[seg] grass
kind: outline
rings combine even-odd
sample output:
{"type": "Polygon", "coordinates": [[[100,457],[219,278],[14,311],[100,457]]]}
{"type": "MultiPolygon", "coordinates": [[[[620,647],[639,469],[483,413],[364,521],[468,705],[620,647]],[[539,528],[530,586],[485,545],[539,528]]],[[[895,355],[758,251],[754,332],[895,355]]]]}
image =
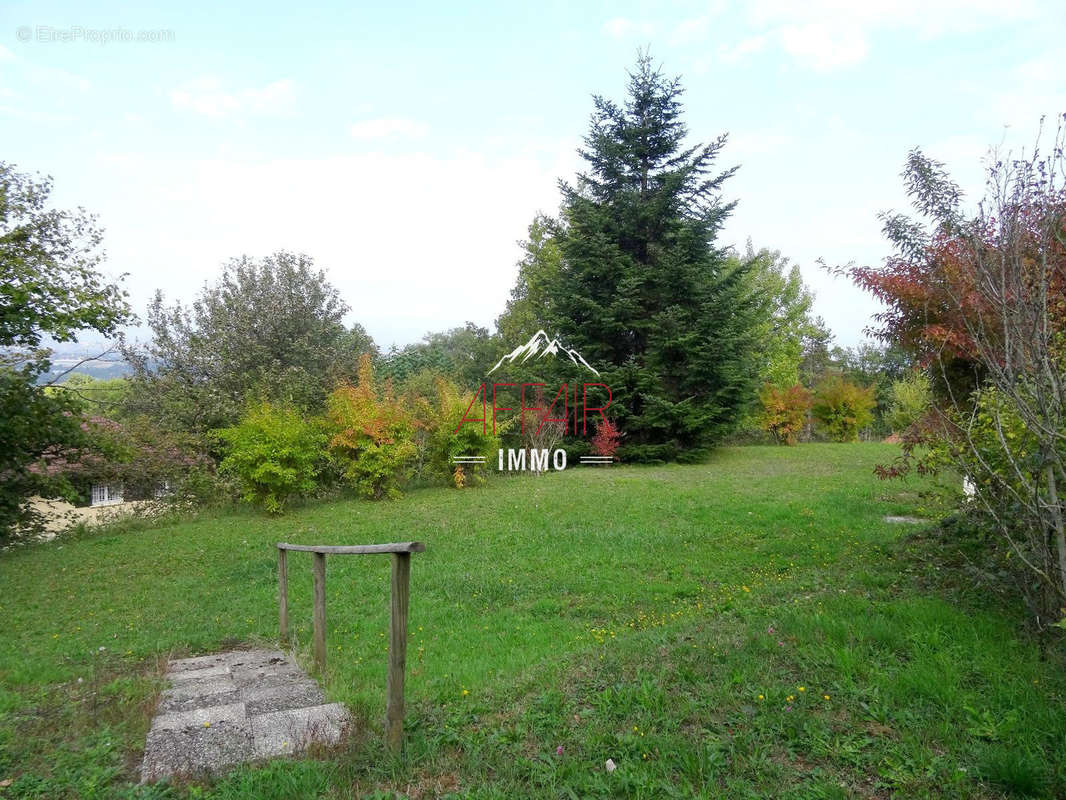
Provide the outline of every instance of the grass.
{"type": "MultiPolygon", "coordinates": [[[[922,514],[926,484],[880,483],[871,468],[894,455],[889,445],[728,448],[701,465],[570,470],[562,474],[497,480],[475,491],[420,490],[395,503],[340,502],[308,506],[276,520],[246,510],[122,532],[117,529],[13,550],[0,558],[0,797],[422,798],[427,797],[796,797],[801,798],[1066,796],[1066,672],[1061,648],[1044,653],[1021,632],[1021,611],[974,595],[938,570],[933,546],[900,540],[912,529],[883,522],[885,514],[922,514]],[[217,779],[136,787],[134,773],[166,658],[248,643],[271,643],[276,635],[276,543],[362,543],[416,538],[427,542],[427,552],[413,556],[406,759],[393,759],[381,748],[389,562],[385,556],[328,558],[328,696],[349,703],[358,723],[341,749],[239,769],[217,779]]],[[[289,553],[290,611],[298,656],[309,664],[311,571],[309,554],[289,553]]]]}

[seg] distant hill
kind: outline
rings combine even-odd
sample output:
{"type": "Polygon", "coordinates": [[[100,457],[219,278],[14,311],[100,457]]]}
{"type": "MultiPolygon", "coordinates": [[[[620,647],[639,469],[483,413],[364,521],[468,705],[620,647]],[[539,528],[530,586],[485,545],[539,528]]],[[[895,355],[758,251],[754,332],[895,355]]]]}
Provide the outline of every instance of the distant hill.
{"type": "Polygon", "coordinates": [[[92,358],[105,350],[107,346],[75,344],[71,345],[57,345],[52,347],[51,369],[38,377],[37,384],[47,383],[76,365],[71,374],[80,373],[99,379],[109,379],[125,376],[132,372],[131,366],[116,352],[108,353],[102,358],[92,358]]]}

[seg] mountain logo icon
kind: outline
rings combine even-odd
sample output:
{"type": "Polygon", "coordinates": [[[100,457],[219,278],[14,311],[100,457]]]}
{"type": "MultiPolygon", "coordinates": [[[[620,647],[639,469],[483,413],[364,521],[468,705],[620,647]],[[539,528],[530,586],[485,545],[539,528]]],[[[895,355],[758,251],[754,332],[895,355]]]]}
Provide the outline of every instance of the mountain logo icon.
{"type": "Polygon", "coordinates": [[[598,377],[600,373],[590,365],[579,352],[562,344],[558,338],[551,339],[542,328],[536,332],[526,343],[517,347],[509,353],[503,356],[489,372],[489,375],[505,363],[512,364],[517,361],[524,363],[533,358],[540,358],[562,354],[568,357],[574,364],[588,369],[598,377]]]}

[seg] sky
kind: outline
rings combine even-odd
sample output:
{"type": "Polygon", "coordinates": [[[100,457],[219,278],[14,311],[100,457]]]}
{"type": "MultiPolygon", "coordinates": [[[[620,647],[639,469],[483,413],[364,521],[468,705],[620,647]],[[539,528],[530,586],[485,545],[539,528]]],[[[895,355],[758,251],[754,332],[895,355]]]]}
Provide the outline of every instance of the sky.
{"type": "Polygon", "coordinates": [[[558,182],[582,169],[576,151],[587,128],[594,94],[624,100],[626,73],[641,47],[685,85],[686,120],[693,143],[729,133],[720,166],[741,165],[723,195],[739,203],[718,244],[778,250],[799,267],[839,345],[859,344],[877,306],[872,299],[817,264],[879,264],[888,253],[877,214],[908,207],[899,173],[909,150],[917,146],[946,163],[973,203],[980,197],[988,148],[1014,152],[1033,147],[1041,115],[1066,113],[1066,2],[1035,0],[752,0],[748,2],[410,2],[117,4],[7,1],[0,8],[0,160],[55,178],[55,204],[91,209],[106,230],[104,271],[123,280],[140,315],[157,288],[170,300],[188,301],[233,257],[286,249],[310,254],[352,308],[347,321],[362,323],[383,348],[472,321],[490,327],[508,299],[527,226],[536,213],[559,210],[558,182]]]}

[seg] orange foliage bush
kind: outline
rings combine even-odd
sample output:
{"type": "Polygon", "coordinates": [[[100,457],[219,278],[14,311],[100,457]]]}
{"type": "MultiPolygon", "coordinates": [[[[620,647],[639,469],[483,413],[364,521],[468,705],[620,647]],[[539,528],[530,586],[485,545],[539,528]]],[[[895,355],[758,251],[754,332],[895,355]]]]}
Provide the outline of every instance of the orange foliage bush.
{"type": "Polygon", "coordinates": [[[767,383],[760,392],[760,400],[762,404],[762,412],[760,418],[761,427],[772,435],[778,443],[792,445],[796,444],[796,437],[806,425],[808,413],[811,407],[811,393],[798,383],[790,387],[780,387],[767,383]]]}

